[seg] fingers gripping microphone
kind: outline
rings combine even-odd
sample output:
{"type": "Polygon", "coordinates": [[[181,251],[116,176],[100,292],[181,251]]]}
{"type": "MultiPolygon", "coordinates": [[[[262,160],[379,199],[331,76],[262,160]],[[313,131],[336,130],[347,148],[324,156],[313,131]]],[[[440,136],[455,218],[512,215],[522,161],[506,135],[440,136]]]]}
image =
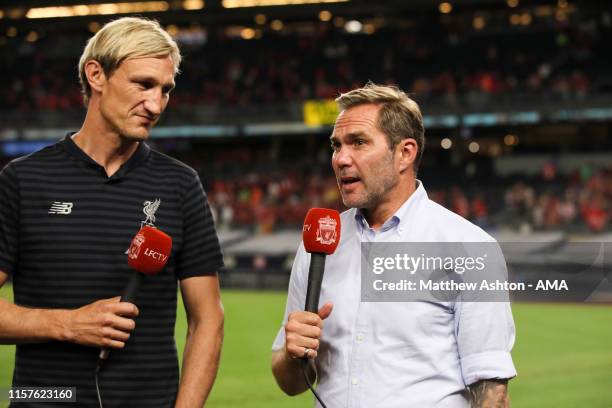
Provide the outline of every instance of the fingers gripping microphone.
{"type": "Polygon", "coordinates": [[[303,241],[306,252],[311,253],[311,258],[309,270],[307,291],[306,295],[305,310],[310,312],[317,313],[321,287],[324,272],[326,255],[331,255],[335,250],[338,245],[340,238],[340,218],[339,213],[335,210],[320,208],[313,208],[308,211],[305,219],[303,229],[303,241]]]}
{"type": "MultiPolygon", "coordinates": [[[[136,271],[130,278],[121,297],[121,302],[127,302],[134,303],[139,288],[144,275],[151,276],[158,274],[165,266],[169,258],[172,246],[172,241],[171,237],[156,228],[144,226],[134,237],[128,250],[128,265],[136,271]]],[[[99,356],[98,367],[100,367],[109,355],[109,350],[103,347],[99,356]]]]}

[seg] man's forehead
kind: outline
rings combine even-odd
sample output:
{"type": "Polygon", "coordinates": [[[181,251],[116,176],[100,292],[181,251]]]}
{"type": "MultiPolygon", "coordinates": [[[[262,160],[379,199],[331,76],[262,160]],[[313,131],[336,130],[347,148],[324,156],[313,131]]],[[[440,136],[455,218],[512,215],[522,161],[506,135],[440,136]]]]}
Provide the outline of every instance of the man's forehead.
{"type": "Polygon", "coordinates": [[[337,131],[351,129],[361,129],[375,127],[377,126],[378,106],[369,104],[371,105],[359,105],[342,111],[337,118],[334,127],[334,134],[337,131]]]}
{"type": "Polygon", "coordinates": [[[155,56],[133,57],[127,58],[119,64],[119,68],[123,68],[133,72],[140,71],[145,71],[158,70],[167,71],[164,73],[171,73],[174,77],[175,71],[174,62],[169,55],[167,56],[155,56]]]}

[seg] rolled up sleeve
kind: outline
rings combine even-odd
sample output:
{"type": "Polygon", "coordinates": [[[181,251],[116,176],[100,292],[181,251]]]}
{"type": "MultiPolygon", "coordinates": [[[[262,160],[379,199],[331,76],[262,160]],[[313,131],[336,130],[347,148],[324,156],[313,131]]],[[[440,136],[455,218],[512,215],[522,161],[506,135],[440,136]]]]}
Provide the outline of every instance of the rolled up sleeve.
{"type": "Polygon", "coordinates": [[[456,310],[456,322],[455,329],[463,379],[466,386],[485,379],[507,379],[515,377],[517,373],[511,356],[511,352],[515,339],[515,327],[509,302],[465,302],[457,305],[456,310]]]}

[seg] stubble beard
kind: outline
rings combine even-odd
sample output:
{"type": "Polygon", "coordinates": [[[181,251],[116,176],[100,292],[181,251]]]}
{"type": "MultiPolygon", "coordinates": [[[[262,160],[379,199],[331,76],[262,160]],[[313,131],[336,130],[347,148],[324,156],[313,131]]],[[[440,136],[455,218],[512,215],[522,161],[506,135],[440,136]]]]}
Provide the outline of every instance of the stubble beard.
{"type": "Polygon", "coordinates": [[[397,181],[395,177],[387,177],[378,184],[379,188],[373,191],[364,186],[365,190],[361,197],[350,199],[348,197],[342,196],[343,202],[346,207],[351,208],[372,209],[382,202],[386,195],[386,193],[397,185],[397,181]]]}
{"type": "Polygon", "coordinates": [[[361,181],[364,191],[357,197],[350,199],[343,194],[341,188],[340,191],[342,196],[343,204],[349,208],[360,208],[369,210],[374,208],[386,198],[387,193],[397,186],[399,182],[398,175],[393,172],[392,168],[393,164],[392,159],[389,159],[382,162],[374,169],[373,168],[371,174],[380,174],[379,180],[373,180],[371,188],[367,186],[363,179],[361,181]]]}

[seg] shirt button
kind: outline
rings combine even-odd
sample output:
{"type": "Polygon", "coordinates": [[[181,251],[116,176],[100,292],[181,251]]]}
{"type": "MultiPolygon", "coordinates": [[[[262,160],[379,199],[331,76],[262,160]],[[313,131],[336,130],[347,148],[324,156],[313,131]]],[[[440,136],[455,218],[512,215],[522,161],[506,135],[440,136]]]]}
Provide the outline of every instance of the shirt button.
{"type": "Polygon", "coordinates": [[[357,378],[353,378],[351,382],[353,385],[357,385],[359,381],[358,380],[357,378]]]}
{"type": "Polygon", "coordinates": [[[356,338],[357,338],[358,341],[362,341],[364,338],[365,337],[361,334],[358,334],[356,338]]]}

